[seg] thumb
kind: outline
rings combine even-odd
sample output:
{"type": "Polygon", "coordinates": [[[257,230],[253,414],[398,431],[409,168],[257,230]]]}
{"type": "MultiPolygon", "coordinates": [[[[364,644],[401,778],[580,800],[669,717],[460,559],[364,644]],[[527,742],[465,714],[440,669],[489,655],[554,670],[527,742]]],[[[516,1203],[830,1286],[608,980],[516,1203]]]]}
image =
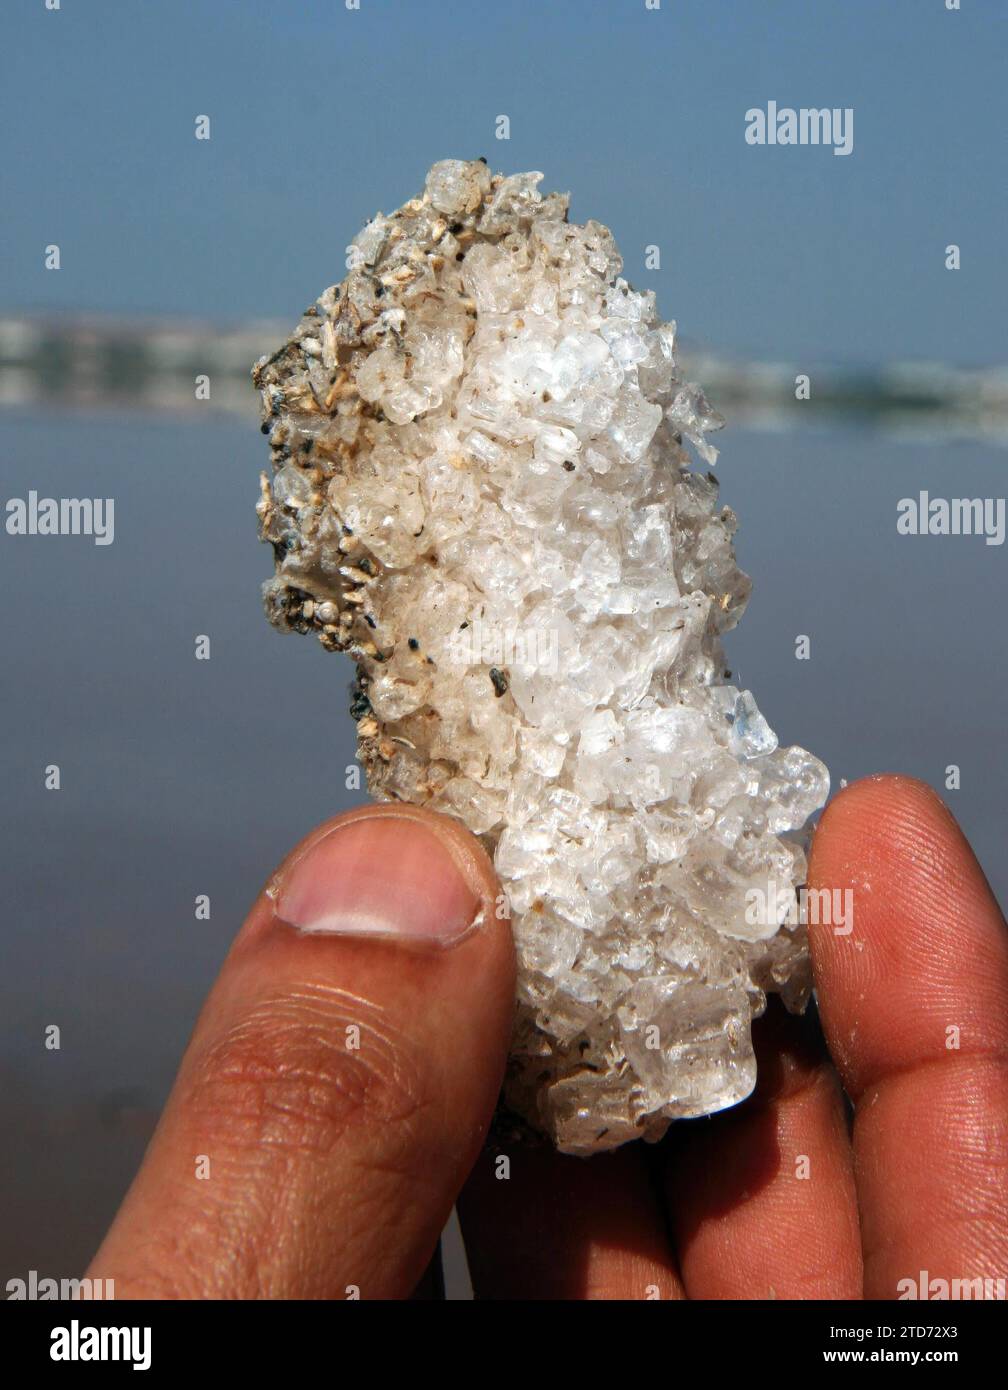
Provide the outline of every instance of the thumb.
{"type": "Polygon", "coordinates": [[[502,1078],[513,1014],[514,966],[510,929],[490,862],[476,840],[457,822],[398,803],[357,809],[319,828],[290,855],[253,908],[201,1013],[168,1103],[139,1172],[88,1274],[114,1280],[117,1297],[335,1298],[406,1297],[420,1279],[457,1194],[481,1146],[502,1078]]]}

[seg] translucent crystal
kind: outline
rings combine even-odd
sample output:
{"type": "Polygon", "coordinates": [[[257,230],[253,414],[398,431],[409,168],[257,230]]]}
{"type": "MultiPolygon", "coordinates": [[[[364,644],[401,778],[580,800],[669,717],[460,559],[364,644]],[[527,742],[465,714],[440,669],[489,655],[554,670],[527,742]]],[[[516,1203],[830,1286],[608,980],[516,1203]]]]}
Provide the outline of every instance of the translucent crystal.
{"type": "Polygon", "coordinates": [[[370,789],[377,798],[407,800],[461,818],[487,845],[509,898],[519,963],[515,1029],[506,1090],[509,1104],[568,1151],[585,1154],[663,1133],[671,1119],[706,1114],[742,1100],[756,1080],[749,1026],[772,989],[799,1010],[809,994],[808,951],[794,896],[804,877],[803,826],[828,795],[827,769],[803,748],[781,749],[750,692],[730,685],[719,638],[742,614],[751,587],[733,559],[734,518],[711,475],[691,466],[688,445],[706,465],[717,458],[705,435],[723,423],[700,389],[677,375],[674,324],[658,321],[654,298],[627,285],[610,231],[598,223],[570,224],[566,196],[540,194],[541,174],[492,175],[482,161],[444,160],[430,170],[423,193],[389,216],[377,215],[355,239],[351,272],[310,307],[288,342],[254,368],[273,456],[259,506],[261,536],[275,547],[276,575],[265,587],[266,612],[278,627],[316,634],[327,649],[350,652],[359,665],[352,709],[370,789]]]}

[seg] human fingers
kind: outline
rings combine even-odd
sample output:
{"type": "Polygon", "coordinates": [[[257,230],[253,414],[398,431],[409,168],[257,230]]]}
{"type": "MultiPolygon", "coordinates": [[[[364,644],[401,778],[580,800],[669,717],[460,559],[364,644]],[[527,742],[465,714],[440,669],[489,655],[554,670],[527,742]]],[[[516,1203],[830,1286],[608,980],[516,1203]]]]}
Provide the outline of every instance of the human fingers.
{"type": "Polygon", "coordinates": [[[114,1279],[118,1297],[403,1297],[422,1276],[452,1203],[483,1141],[500,1085],[513,1016],[514,968],[510,929],[490,862],[476,841],[457,823],[405,805],[381,805],[354,811],[321,827],[290,855],[245,920],[195,1028],[171,1096],[137,1177],[89,1273],[114,1279]]]}

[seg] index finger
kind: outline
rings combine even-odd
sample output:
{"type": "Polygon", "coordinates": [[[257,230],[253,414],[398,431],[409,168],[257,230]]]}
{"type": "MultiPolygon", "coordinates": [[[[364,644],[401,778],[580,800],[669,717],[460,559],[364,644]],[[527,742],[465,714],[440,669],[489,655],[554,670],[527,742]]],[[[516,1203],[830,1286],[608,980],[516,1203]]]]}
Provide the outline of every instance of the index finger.
{"type": "Polygon", "coordinates": [[[972,850],[949,811],[929,787],[910,779],[886,775],[858,783],[839,794],[825,813],[811,848],[809,888],[851,894],[851,931],[842,935],[827,925],[810,925],[813,965],[824,1033],[848,1093],[855,1104],[854,1146],[867,1298],[948,1296],[983,1297],[976,1282],[1008,1275],[1008,933],[1001,913],[972,850]]]}

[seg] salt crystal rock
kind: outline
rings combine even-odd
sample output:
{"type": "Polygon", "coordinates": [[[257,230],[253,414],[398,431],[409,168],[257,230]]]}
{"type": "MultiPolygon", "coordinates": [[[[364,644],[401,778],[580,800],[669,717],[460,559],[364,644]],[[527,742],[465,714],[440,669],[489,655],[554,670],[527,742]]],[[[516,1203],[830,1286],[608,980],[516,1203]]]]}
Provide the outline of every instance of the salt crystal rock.
{"type": "Polygon", "coordinates": [[[802,748],[781,749],[750,693],[730,685],[720,639],[742,614],[751,586],[733,558],[734,519],[709,472],[692,468],[688,445],[706,465],[717,457],[706,435],[722,423],[700,389],[678,377],[675,324],[657,318],[654,294],[631,289],[611,234],[601,223],[570,224],[567,196],[540,193],[541,174],[493,175],[482,161],[444,160],[430,170],[423,193],[389,216],[377,215],[354,240],[351,272],[310,307],[286,344],[254,368],[273,456],[258,508],[262,538],[273,545],[277,573],[265,586],[266,613],[279,628],[316,634],[326,649],[350,653],[359,668],[352,711],[371,793],[458,816],[487,845],[509,899],[519,964],[515,1030],[506,1087],[508,1105],[568,1152],[588,1154],[663,1133],[672,1119],[709,1114],[744,1099],[756,1083],[750,1026],[772,990],[798,1011],[809,996],[808,946],[795,895],[805,876],[804,825],[829,792],[826,767],[802,748]]]}

